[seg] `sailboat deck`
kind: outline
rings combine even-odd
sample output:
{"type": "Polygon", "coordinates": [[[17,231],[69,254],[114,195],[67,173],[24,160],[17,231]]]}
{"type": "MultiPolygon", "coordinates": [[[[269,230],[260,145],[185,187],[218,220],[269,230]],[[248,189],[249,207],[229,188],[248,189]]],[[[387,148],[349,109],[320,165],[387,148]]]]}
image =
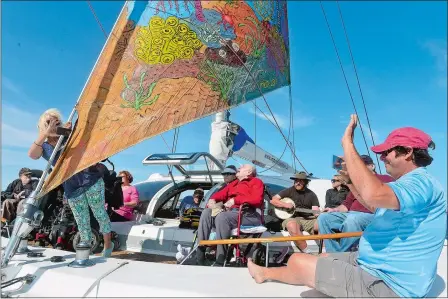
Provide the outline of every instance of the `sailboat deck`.
{"type": "MultiPolygon", "coordinates": [[[[246,268],[228,268],[185,266],[127,260],[111,258],[107,259],[95,256],[91,258],[97,265],[87,268],[71,268],[66,266],[74,259],[74,253],[50,249],[41,249],[45,257],[37,258],[28,258],[24,255],[15,255],[8,268],[19,270],[18,277],[28,274],[36,275],[36,279],[31,285],[27,285],[17,292],[11,292],[10,296],[31,297],[93,297],[227,297],[324,297],[324,295],[314,290],[304,286],[296,286],[271,282],[256,284],[250,276],[246,268]],[[59,263],[51,263],[50,258],[55,255],[64,256],[67,261],[59,263]],[[123,266],[117,269],[121,263],[128,263],[123,266]]],[[[438,274],[432,289],[428,297],[447,297],[447,247],[445,243],[438,265],[438,274]]],[[[1,291],[11,291],[19,286],[14,285],[1,291]]]]}

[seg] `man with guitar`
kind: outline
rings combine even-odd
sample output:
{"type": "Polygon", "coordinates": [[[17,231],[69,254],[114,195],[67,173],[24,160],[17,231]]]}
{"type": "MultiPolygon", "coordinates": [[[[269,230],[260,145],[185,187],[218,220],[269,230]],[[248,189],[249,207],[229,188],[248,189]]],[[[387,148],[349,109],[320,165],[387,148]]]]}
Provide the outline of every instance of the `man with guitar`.
{"type": "MultiPolygon", "coordinates": [[[[298,236],[303,235],[301,231],[307,231],[311,236],[315,232],[314,228],[316,221],[316,217],[312,210],[316,210],[319,211],[319,201],[315,193],[306,187],[310,181],[305,172],[300,172],[291,178],[294,182],[293,186],[283,190],[273,197],[270,202],[276,209],[275,213],[280,219],[285,219],[282,224],[283,229],[287,230],[291,236],[298,236]],[[282,217],[284,213],[279,212],[283,208],[292,212],[286,213],[286,217],[282,217]]],[[[297,241],[296,244],[299,249],[303,252],[308,252],[306,241],[297,241]]],[[[282,256],[286,254],[283,252],[282,256]]]]}

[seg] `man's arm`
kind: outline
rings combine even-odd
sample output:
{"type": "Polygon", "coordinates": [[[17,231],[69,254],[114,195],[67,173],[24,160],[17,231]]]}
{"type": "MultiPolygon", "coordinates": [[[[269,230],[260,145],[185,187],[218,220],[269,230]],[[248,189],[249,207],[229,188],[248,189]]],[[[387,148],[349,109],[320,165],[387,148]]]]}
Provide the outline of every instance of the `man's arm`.
{"type": "Polygon", "coordinates": [[[312,193],[312,199],[311,197],[312,206],[315,206],[320,207],[320,205],[317,195],[314,193],[312,193]]]}
{"type": "Polygon", "coordinates": [[[354,146],[353,142],[346,141],[343,142],[344,156],[348,174],[353,174],[351,177],[352,183],[348,186],[353,185],[358,192],[360,201],[369,210],[377,208],[384,208],[397,210],[400,208],[398,199],[393,191],[389,186],[385,184],[373,173],[366,167],[364,162],[361,159],[354,146]]]}
{"type": "Polygon", "coordinates": [[[332,189],[328,189],[326,192],[326,201],[325,208],[329,207],[331,205],[330,198],[331,200],[331,195],[330,193],[332,189]]]}
{"type": "Polygon", "coordinates": [[[290,189],[284,189],[274,196],[272,198],[270,202],[273,206],[280,208],[288,208],[289,206],[288,204],[281,201],[282,198],[287,197],[289,196],[288,191],[290,189]]]}
{"type": "Polygon", "coordinates": [[[213,194],[210,198],[211,201],[212,199],[216,202],[220,202],[225,201],[228,199],[228,193],[230,186],[233,182],[228,184],[224,187],[224,188],[217,192],[213,194]]]}
{"type": "Polygon", "coordinates": [[[14,188],[17,180],[15,180],[9,184],[4,192],[4,195],[6,199],[14,199],[13,192],[14,194],[14,188]]]}

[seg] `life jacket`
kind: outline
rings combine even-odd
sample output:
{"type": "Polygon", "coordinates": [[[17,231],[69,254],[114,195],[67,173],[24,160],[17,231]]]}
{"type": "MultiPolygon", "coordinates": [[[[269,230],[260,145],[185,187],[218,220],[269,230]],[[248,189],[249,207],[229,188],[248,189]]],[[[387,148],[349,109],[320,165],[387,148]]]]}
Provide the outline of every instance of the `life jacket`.
{"type": "Polygon", "coordinates": [[[196,229],[198,228],[200,219],[203,209],[198,207],[193,207],[185,210],[183,214],[180,218],[180,221],[179,228],[183,228],[196,229]]]}

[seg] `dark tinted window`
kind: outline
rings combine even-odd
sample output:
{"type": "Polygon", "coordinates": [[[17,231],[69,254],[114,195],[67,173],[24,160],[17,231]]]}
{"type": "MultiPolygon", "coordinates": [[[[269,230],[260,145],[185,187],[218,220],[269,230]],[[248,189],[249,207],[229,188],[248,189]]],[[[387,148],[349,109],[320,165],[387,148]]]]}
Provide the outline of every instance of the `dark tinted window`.
{"type": "Polygon", "coordinates": [[[142,201],[150,201],[157,192],[162,188],[172,182],[170,181],[158,181],[154,182],[145,182],[138,184],[134,185],[139,193],[139,200],[142,201]]]}
{"type": "Polygon", "coordinates": [[[267,186],[269,192],[273,197],[281,191],[285,189],[286,189],[286,187],[274,184],[266,183],[268,184],[264,184],[267,186]]]}

